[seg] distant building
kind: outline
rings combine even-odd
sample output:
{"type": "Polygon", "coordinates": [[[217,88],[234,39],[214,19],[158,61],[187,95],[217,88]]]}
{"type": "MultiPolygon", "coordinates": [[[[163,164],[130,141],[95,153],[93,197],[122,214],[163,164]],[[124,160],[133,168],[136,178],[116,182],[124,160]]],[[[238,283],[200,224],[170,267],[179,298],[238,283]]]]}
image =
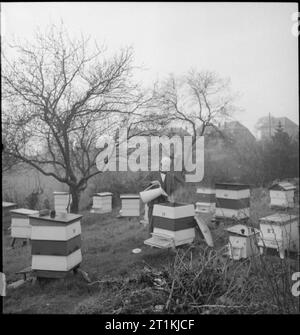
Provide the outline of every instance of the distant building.
{"type": "Polygon", "coordinates": [[[299,126],[295,123],[286,117],[280,117],[266,116],[261,118],[260,118],[256,124],[255,129],[256,127],[256,135],[259,140],[269,138],[275,134],[276,130],[280,124],[284,131],[290,135],[288,136],[294,137],[298,136],[299,130],[299,126]]]}

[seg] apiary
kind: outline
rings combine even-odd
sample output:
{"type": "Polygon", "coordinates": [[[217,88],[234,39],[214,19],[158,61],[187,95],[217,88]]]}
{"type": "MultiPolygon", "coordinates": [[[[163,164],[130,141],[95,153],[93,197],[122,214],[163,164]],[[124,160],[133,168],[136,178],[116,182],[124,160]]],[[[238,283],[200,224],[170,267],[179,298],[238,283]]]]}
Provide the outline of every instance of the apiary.
{"type": "Polygon", "coordinates": [[[31,226],[29,220],[29,215],[36,214],[40,213],[36,210],[32,210],[23,208],[18,208],[20,209],[15,209],[10,211],[11,213],[11,237],[14,238],[19,238],[30,239],[31,237],[31,226]]]}
{"type": "Polygon", "coordinates": [[[57,214],[58,213],[67,213],[70,211],[70,207],[72,199],[71,194],[70,194],[67,192],[54,192],[54,208],[57,214]]]}
{"type": "Polygon", "coordinates": [[[229,233],[228,254],[231,259],[238,260],[243,258],[247,258],[251,256],[257,255],[259,254],[258,241],[259,234],[259,230],[242,224],[238,224],[233,226],[226,229],[229,233]]]}
{"type": "Polygon", "coordinates": [[[249,218],[250,214],[250,189],[249,185],[232,183],[216,183],[216,209],[215,216],[219,218],[233,218],[242,219],[249,218]]]}
{"type": "Polygon", "coordinates": [[[103,193],[98,193],[94,194],[93,199],[93,205],[91,211],[93,213],[108,213],[112,211],[112,193],[108,192],[101,192],[103,193]]]}
{"type": "Polygon", "coordinates": [[[198,200],[196,203],[196,209],[195,211],[199,213],[213,213],[215,210],[215,205],[216,201],[215,194],[215,190],[211,188],[210,188],[200,187],[202,188],[197,188],[197,194],[198,200]]]}
{"type": "Polygon", "coordinates": [[[148,245],[162,248],[175,247],[179,245],[185,244],[193,242],[195,235],[195,223],[194,216],[195,214],[194,205],[190,204],[172,203],[155,204],[153,210],[153,230],[152,237],[143,242],[148,245]]]}
{"type": "Polygon", "coordinates": [[[2,225],[7,227],[8,226],[10,225],[11,221],[11,215],[10,211],[17,208],[17,204],[10,202],[2,202],[2,225]]]}
{"type": "Polygon", "coordinates": [[[259,219],[260,225],[260,233],[259,244],[261,253],[263,254],[264,248],[271,248],[276,249],[279,253],[281,258],[284,258],[286,250],[293,251],[299,251],[299,218],[298,216],[285,213],[276,213],[259,219]]]}
{"type": "Polygon", "coordinates": [[[30,215],[30,223],[32,227],[31,236],[31,246],[32,262],[31,267],[33,274],[39,277],[58,278],[63,277],[71,270],[79,266],[82,260],[81,247],[81,221],[82,215],[63,213],[59,213],[53,219],[49,216],[30,215]]]}
{"type": "Polygon", "coordinates": [[[294,207],[294,194],[296,187],[292,184],[288,182],[280,182],[274,184],[269,188],[270,200],[270,205],[271,207],[292,208],[294,207]]]}
{"type": "Polygon", "coordinates": [[[121,196],[120,194],[121,202],[121,206],[120,215],[123,216],[131,217],[132,216],[136,216],[136,217],[140,216],[140,196],[137,194],[122,194],[121,196]]]}

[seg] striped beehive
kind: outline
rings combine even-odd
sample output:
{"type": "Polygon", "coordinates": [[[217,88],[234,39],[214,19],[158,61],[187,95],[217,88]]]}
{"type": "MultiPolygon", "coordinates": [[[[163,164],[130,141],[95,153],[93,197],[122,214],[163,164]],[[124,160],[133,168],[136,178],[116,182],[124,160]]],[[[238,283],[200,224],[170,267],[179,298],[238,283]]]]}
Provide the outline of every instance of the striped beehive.
{"type": "Polygon", "coordinates": [[[216,203],[215,196],[215,190],[211,188],[200,187],[202,188],[197,188],[197,194],[198,200],[196,203],[196,212],[201,213],[211,213],[215,212],[215,201],[216,203]]]}
{"type": "Polygon", "coordinates": [[[14,238],[19,238],[30,239],[31,237],[31,226],[29,220],[29,215],[38,214],[39,212],[40,211],[21,208],[17,209],[11,210],[11,237],[14,238]]]}
{"type": "Polygon", "coordinates": [[[249,185],[233,183],[216,183],[216,209],[215,216],[218,218],[229,218],[244,219],[249,218],[250,214],[250,189],[249,185]]]}
{"type": "Polygon", "coordinates": [[[58,213],[67,213],[70,211],[70,207],[72,199],[71,194],[70,194],[67,192],[53,192],[54,196],[54,208],[57,214],[58,213]]]}
{"type": "Polygon", "coordinates": [[[93,199],[93,205],[91,211],[91,213],[108,213],[112,211],[112,193],[108,192],[101,192],[103,193],[98,193],[94,194],[93,199]]]}
{"type": "Polygon", "coordinates": [[[140,196],[137,194],[122,194],[121,196],[120,194],[121,201],[121,205],[120,216],[129,216],[127,217],[134,216],[140,216],[140,196]]]}
{"type": "Polygon", "coordinates": [[[30,223],[32,227],[31,236],[31,245],[32,263],[31,268],[34,274],[38,277],[58,278],[63,277],[71,270],[79,266],[82,260],[81,247],[81,225],[80,221],[83,215],[71,214],[67,214],[59,213],[54,219],[49,216],[30,215],[30,223]]]}
{"type": "Polygon", "coordinates": [[[263,253],[264,248],[271,248],[276,249],[279,253],[281,258],[284,258],[286,250],[293,251],[299,251],[299,218],[298,216],[285,213],[276,213],[259,219],[260,225],[260,237],[258,245],[260,246],[261,253],[263,253]]]}
{"type": "Polygon", "coordinates": [[[284,209],[289,208],[293,208],[294,206],[294,193],[296,189],[296,187],[292,184],[288,182],[279,182],[274,184],[269,188],[270,196],[270,206],[273,207],[280,207],[284,209]]]}
{"type": "Polygon", "coordinates": [[[3,226],[7,228],[7,226],[9,226],[11,222],[11,215],[10,211],[17,208],[17,204],[9,202],[2,202],[2,222],[3,226]]]}
{"type": "Polygon", "coordinates": [[[193,242],[195,235],[195,225],[194,216],[195,214],[194,205],[190,204],[170,203],[164,203],[162,204],[155,204],[153,210],[153,230],[152,237],[144,242],[145,244],[162,248],[176,246],[193,242]]]}

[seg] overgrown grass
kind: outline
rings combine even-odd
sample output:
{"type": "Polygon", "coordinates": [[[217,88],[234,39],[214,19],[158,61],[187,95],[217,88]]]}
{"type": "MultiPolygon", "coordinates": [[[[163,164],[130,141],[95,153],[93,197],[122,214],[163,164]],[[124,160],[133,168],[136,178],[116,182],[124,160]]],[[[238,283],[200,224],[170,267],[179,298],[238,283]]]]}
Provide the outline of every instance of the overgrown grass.
{"type": "MultiPolygon", "coordinates": [[[[118,208],[115,208],[112,214],[93,214],[83,211],[82,230],[82,250],[83,256],[82,269],[88,273],[93,283],[86,283],[79,274],[75,275],[71,274],[64,280],[52,280],[43,285],[27,283],[19,288],[9,290],[3,306],[4,313],[158,313],[240,314],[249,313],[299,313],[298,299],[291,295],[291,274],[300,270],[296,255],[291,255],[283,260],[279,258],[278,254],[269,252],[246,260],[234,261],[224,255],[224,246],[229,240],[223,225],[211,226],[215,249],[206,246],[199,233],[193,245],[180,247],[174,252],[147,247],[142,243],[148,236],[147,227],[140,226],[138,218],[117,220],[118,208]],[[142,252],[138,254],[131,253],[133,248],[141,248],[142,252]]],[[[21,247],[19,243],[15,249],[9,247],[10,238],[6,230],[3,236],[3,263],[8,283],[21,278],[14,273],[30,264],[30,246],[21,247]]],[[[252,190],[250,224],[258,228],[258,219],[273,212],[269,207],[268,193],[262,189],[252,190]]],[[[186,193],[182,192],[178,201],[190,202],[196,190],[192,189],[186,193]]],[[[298,213],[298,207],[291,212],[298,213]]]]}

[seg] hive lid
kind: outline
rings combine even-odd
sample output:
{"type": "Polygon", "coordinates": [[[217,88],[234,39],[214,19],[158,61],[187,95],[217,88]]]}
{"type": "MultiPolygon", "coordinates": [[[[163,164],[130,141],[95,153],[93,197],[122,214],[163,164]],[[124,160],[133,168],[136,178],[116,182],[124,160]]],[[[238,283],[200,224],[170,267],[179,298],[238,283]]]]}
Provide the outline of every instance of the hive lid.
{"type": "Polygon", "coordinates": [[[112,196],[112,193],[110,192],[101,192],[99,193],[95,193],[94,196],[101,196],[99,197],[104,196],[112,196]]]}
{"type": "Polygon", "coordinates": [[[16,203],[8,202],[2,202],[2,206],[3,208],[15,206],[18,205],[16,203]]]}
{"type": "Polygon", "coordinates": [[[294,221],[294,220],[298,219],[298,216],[284,213],[275,213],[270,215],[259,219],[260,222],[264,222],[265,220],[268,224],[269,223],[280,225],[284,224],[288,222],[294,221]]]}
{"type": "Polygon", "coordinates": [[[14,209],[9,212],[16,214],[30,215],[34,214],[38,214],[39,211],[35,210],[28,209],[24,208],[17,208],[19,209],[14,209]]]}
{"type": "Polygon", "coordinates": [[[251,235],[259,233],[259,230],[255,228],[246,226],[247,225],[238,224],[231,227],[225,229],[232,233],[237,234],[243,236],[251,236],[251,235]]]}
{"type": "Polygon", "coordinates": [[[215,185],[216,189],[222,189],[239,190],[250,189],[250,185],[246,184],[232,183],[216,183],[215,185]]]}
{"type": "Polygon", "coordinates": [[[295,185],[292,184],[288,182],[282,181],[284,182],[279,182],[275,183],[269,187],[269,190],[286,190],[284,191],[290,190],[294,190],[296,189],[295,185]]]}
{"type": "Polygon", "coordinates": [[[50,215],[43,216],[39,216],[39,214],[35,214],[29,215],[29,217],[35,219],[48,221],[53,222],[68,223],[79,220],[80,219],[83,217],[82,215],[69,213],[57,213],[55,217],[53,218],[50,217],[50,215]]]}

